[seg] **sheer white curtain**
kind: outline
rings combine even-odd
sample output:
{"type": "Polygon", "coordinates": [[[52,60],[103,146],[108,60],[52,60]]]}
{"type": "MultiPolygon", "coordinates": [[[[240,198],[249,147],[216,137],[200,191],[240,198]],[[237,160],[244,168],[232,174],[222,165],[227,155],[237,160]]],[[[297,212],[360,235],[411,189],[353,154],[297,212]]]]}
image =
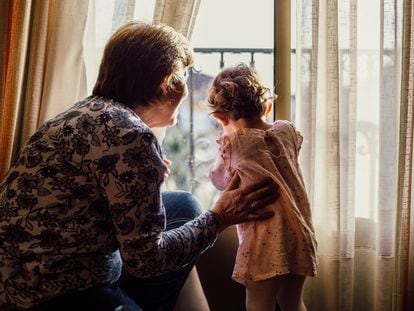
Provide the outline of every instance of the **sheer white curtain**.
{"type": "Polygon", "coordinates": [[[113,32],[122,25],[131,20],[140,20],[146,22],[163,23],[171,26],[183,34],[188,38],[190,38],[200,3],[201,0],[176,0],[172,1],[168,0],[89,0],[88,19],[83,42],[85,53],[85,61],[87,65],[87,88],[90,93],[96,80],[99,65],[105,44],[113,32]]]}
{"type": "MultiPolygon", "coordinates": [[[[168,25],[172,27],[181,33],[189,39],[190,39],[194,26],[195,21],[200,5],[201,0],[156,0],[153,21],[155,23],[163,23],[168,25]]],[[[166,128],[152,128],[159,141],[162,142],[166,134],[166,128]]]]}
{"type": "Polygon", "coordinates": [[[155,10],[154,15],[153,22],[160,22],[169,25],[181,33],[189,39],[190,39],[193,30],[196,17],[200,6],[201,0],[156,0],[155,10]]]}
{"type": "Polygon", "coordinates": [[[400,310],[407,305],[408,267],[414,256],[408,253],[410,222],[412,166],[408,165],[412,159],[412,100],[404,93],[401,85],[413,77],[407,74],[412,63],[402,61],[403,52],[411,51],[406,42],[412,41],[406,33],[403,37],[403,29],[412,35],[412,24],[403,21],[403,13],[412,12],[412,2],[400,0],[324,0],[302,1],[298,0],[296,8],[297,24],[296,91],[295,122],[305,137],[301,159],[306,184],[312,200],[314,220],[319,246],[319,276],[309,281],[306,287],[306,301],[310,310],[400,310]]]}
{"type": "MultiPolygon", "coordinates": [[[[90,94],[95,83],[104,46],[112,33],[119,27],[129,21],[134,20],[140,20],[146,22],[163,23],[169,25],[190,39],[201,0],[114,0],[110,1],[106,0],[89,0],[88,20],[83,43],[85,47],[85,54],[87,85],[88,91],[90,94]]],[[[165,129],[158,128],[153,130],[161,142],[165,135],[165,129]]]]}

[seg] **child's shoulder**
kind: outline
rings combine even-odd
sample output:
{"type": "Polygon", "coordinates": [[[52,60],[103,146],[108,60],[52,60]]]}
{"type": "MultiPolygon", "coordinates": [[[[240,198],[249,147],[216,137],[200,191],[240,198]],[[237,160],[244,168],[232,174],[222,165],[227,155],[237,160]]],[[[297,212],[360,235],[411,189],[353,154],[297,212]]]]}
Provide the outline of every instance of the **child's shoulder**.
{"type": "Polygon", "coordinates": [[[276,120],[275,122],[274,120],[272,127],[291,127],[295,128],[294,123],[292,121],[288,120],[276,120]]]}
{"type": "Polygon", "coordinates": [[[303,137],[299,130],[298,131],[294,123],[288,120],[278,120],[276,121],[275,121],[271,129],[272,134],[278,137],[283,140],[288,141],[295,141],[295,142],[297,149],[300,149],[303,141],[303,137]]]}
{"type": "Polygon", "coordinates": [[[296,132],[297,130],[295,125],[292,121],[286,120],[276,120],[272,125],[272,127],[268,130],[273,131],[292,132],[296,132]]]}
{"type": "Polygon", "coordinates": [[[242,145],[248,145],[255,142],[259,141],[263,139],[265,135],[265,131],[259,129],[251,128],[244,128],[238,130],[234,132],[223,134],[217,141],[222,148],[229,148],[236,147],[242,145]]]}
{"type": "Polygon", "coordinates": [[[232,133],[228,134],[222,134],[216,141],[219,146],[219,149],[222,150],[230,147],[231,143],[232,142],[230,141],[234,139],[232,133]]]}

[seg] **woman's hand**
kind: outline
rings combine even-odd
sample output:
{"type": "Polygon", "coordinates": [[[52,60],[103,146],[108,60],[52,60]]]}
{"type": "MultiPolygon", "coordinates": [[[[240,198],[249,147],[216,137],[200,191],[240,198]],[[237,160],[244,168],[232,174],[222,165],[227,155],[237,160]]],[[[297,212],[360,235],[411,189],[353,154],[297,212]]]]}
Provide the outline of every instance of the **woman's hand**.
{"type": "Polygon", "coordinates": [[[218,219],[220,224],[220,230],[224,230],[228,226],[248,221],[261,220],[274,216],[274,212],[269,209],[268,205],[276,201],[279,196],[279,186],[270,178],[264,179],[254,184],[242,187],[239,188],[240,177],[236,174],[231,180],[228,187],[222,194],[212,211],[218,219]]]}

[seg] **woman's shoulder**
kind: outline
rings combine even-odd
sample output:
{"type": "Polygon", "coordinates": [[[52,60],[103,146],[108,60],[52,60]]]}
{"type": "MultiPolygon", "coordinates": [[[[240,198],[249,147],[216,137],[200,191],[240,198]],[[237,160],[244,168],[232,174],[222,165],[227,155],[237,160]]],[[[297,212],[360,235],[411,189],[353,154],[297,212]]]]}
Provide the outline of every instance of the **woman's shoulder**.
{"type": "Polygon", "coordinates": [[[92,116],[99,125],[103,125],[106,127],[115,127],[119,130],[126,131],[131,130],[146,133],[151,132],[147,125],[143,122],[135,112],[124,104],[107,98],[95,96],[91,96],[80,102],[76,107],[83,113],[92,116]]]}
{"type": "Polygon", "coordinates": [[[136,113],[125,105],[110,99],[96,96],[90,96],[77,103],[68,110],[50,121],[49,125],[53,131],[61,131],[57,129],[62,128],[61,132],[67,129],[72,129],[70,134],[79,136],[89,140],[95,146],[99,146],[104,145],[108,147],[123,145],[128,145],[138,140],[153,141],[156,139],[150,128],[140,119],[136,113]]]}

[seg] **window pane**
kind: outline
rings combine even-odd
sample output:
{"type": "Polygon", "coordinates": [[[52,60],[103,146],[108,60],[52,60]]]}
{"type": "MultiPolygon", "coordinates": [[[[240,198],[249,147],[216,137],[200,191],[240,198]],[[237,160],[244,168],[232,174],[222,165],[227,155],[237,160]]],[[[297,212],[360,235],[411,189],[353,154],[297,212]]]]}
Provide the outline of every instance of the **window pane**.
{"type": "Polygon", "coordinates": [[[265,84],[273,91],[273,62],[274,12],[272,0],[258,0],[253,3],[249,1],[229,0],[225,1],[217,0],[201,1],[201,3],[191,41],[196,53],[195,64],[188,81],[190,92],[188,97],[181,106],[178,124],[172,128],[168,128],[166,137],[163,144],[163,149],[166,157],[172,161],[171,174],[166,184],[169,190],[178,189],[190,191],[195,194],[205,208],[210,208],[217,198],[218,193],[208,179],[208,170],[217,157],[217,142],[222,130],[215,120],[209,117],[210,112],[207,108],[206,99],[209,86],[212,80],[220,71],[224,67],[235,65],[242,62],[254,65],[265,84]]]}
{"type": "Polygon", "coordinates": [[[85,60],[85,65],[87,73],[87,87],[88,93],[91,93],[97,77],[99,66],[105,45],[107,41],[112,34],[118,27],[131,20],[138,20],[146,22],[151,22],[153,17],[155,5],[155,0],[91,0],[89,3],[89,8],[87,26],[87,30],[84,38],[85,60]]]}
{"type": "MultiPolygon", "coordinates": [[[[196,52],[196,59],[189,81],[190,94],[182,105],[177,126],[168,129],[163,145],[165,156],[172,161],[171,174],[165,186],[171,190],[177,189],[191,191],[198,197],[205,208],[209,208],[215,200],[218,193],[207,178],[208,169],[217,155],[217,140],[222,131],[215,121],[208,116],[209,112],[205,104],[209,84],[222,68],[243,62],[254,65],[266,85],[273,90],[273,60],[274,12],[272,0],[256,0],[253,5],[250,1],[226,0],[210,0],[201,2],[191,40],[196,52]],[[216,49],[214,53],[207,49],[216,49]]],[[[90,0],[90,10],[88,18],[89,32],[85,37],[86,63],[89,94],[96,80],[99,65],[105,44],[117,25],[131,19],[151,22],[156,0],[90,0]]]]}

